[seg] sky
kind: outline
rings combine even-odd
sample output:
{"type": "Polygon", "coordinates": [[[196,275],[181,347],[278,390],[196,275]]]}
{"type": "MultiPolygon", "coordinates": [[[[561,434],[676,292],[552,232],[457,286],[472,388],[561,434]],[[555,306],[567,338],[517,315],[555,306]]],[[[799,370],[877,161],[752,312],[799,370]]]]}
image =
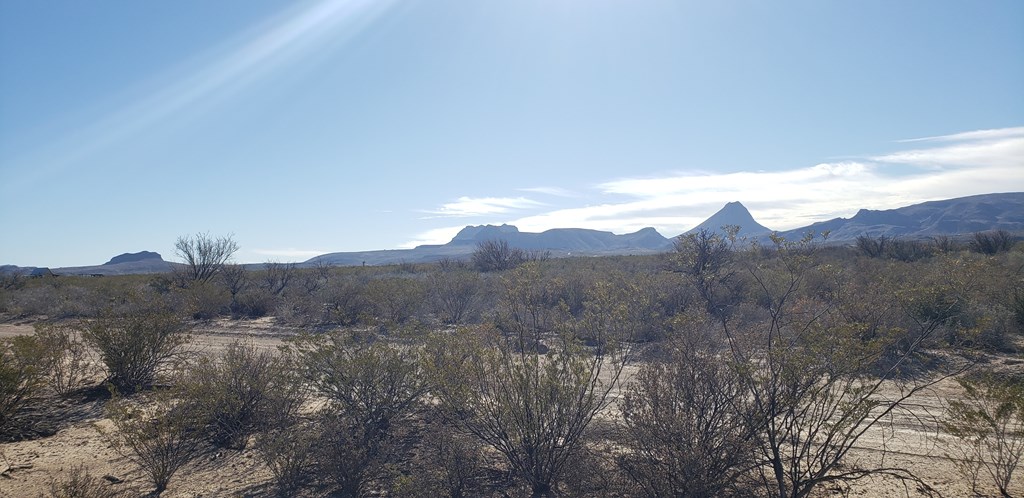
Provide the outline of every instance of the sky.
{"type": "Polygon", "coordinates": [[[199,232],[235,238],[239,262],[300,261],[328,252],[405,248],[447,241],[466,225],[510,223],[525,231],[575,227],[629,233],[651,225],[670,238],[695,226],[730,201],[741,201],[761,224],[780,231],[869,209],[890,209],[920,202],[986,193],[1024,191],[1024,2],[1017,0],[714,1],[668,0],[79,0],[0,0],[0,264],[61,267],[101,264],[117,254],[149,250],[175,261],[174,241],[199,232]]]}

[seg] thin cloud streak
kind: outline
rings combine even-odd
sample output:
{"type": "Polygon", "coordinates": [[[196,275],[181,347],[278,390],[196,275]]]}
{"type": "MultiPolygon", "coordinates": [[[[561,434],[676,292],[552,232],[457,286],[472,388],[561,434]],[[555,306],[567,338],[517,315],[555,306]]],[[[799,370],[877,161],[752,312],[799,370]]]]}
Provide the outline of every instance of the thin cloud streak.
{"type": "Polygon", "coordinates": [[[524,192],[536,193],[555,197],[570,198],[579,197],[579,194],[570,190],[558,187],[533,187],[517,189],[524,192]]]}
{"type": "Polygon", "coordinates": [[[1012,127],[1008,128],[980,130],[937,136],[897,140],[896,143],[927,142],[942,142],[959,141],[982,140],[1007,138],[1024,136],[1024,127],[1012,127]]]}
{"type": "Polygon", "coordinates": [[[513,211],[534,208],[544,206],[544,204],[525,197],[487,197],[483,198],[461,197],[456,201],[444,204],[438,209],[426,212],[437,217],[474,217],[508,213],[513,211]]]}

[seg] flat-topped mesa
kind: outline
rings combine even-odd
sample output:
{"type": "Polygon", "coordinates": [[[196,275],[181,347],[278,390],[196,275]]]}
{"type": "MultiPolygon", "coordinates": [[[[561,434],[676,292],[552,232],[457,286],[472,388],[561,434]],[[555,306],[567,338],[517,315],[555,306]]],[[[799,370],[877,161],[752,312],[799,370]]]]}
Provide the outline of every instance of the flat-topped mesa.
{"type": "Polygon", "coordinates": [[[493,239],[500,239],[510,234],[516,234],[520,233],[517,227],[511,225],[503,224],[499,226],[491,225],[465,226],[449,243],[450,245],[467,244],[475,244],[482,241],[493,239]]]}
{"type": "Polygon", "coordinates": [[[103,264],[104,266],[150,260],[156,260],[163,261],[161,256],[159,253],[147,251],[143,251],[135,253],[124,253],[114,257],[109,261],[103,264]]]}

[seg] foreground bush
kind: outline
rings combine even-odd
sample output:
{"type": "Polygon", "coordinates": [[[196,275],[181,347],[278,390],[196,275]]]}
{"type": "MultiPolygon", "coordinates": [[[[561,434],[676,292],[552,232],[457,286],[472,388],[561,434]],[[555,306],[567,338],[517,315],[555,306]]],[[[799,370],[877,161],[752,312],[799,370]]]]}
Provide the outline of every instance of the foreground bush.
{"type": "Polygon", "coordinates": [[[90,351],[88,347],[72,327],[53,324],[35,324],[35,336],[44,355],[40,366],[44,371],[48,385],[53,392],[60,396],[67,396],[87,382],[94,372],[90,362],[90,351]]]}
{"type": "Polygon", "coordinates": [[[67,475],[61,480],[54,479],[50,483],[50,491],[49,498],[127,498],[134,495],[131,491],[114,489],[102,479],[92,475],[81,466],[72,466],[67,475]]]}
{"type": "Polygon", "coordinates": [[[1014,486],[1014,472],[1024,456],[1024,380],[998,378],[989,374],[976,379],[959,379],[965,393],[963,401],[951,401],[942,427],[957,440],[953,447],[955,462],[959,471],[971,485],[972,492],[980,494],[981,481],[986,480],[995,485],[1003,497],[1011,497],[1012,486],[1024,491],[1024,486],[1014,486]]]}
{"type": "Polygon", "coordinates": [[[555,488],[572,457],[582,448],[583,437],[595,416],[608,405],[625,363],[626,352],[617,333],[632,328],[620,302],[611,298],[603,286],[588,290],[585,308],[578,319],[558,318],[544,298],[544,284],[535,266],[526,264],[507,278],[500,330],[486,328],[439,336],[430,348],[428,365],[437,398],[448,420],[503,456],[514,474],[529,486],[534,496],[547,496],[557,492],[555,488]],[[583,345],[578,338],[584,335],[593,339],[593,350],[583,345]],[[560,333],[550,334],[543,327],[552,323],[560,333]]]}
{"type": "Polygon", "coordinates": [[[81,325],[82,336],[88,345],[97,350],[108,374],[107,380],[119,393],[127,395],[152,386],[158,374],[175,359],[181,356],[190,338],[187,324],[165,304],[145,298],[132,297],[120,308],[109,307],[95,319],[81,325]]]}
{"type": "Polygon", "coordinates": [[[319,417],[322,430],[316,447],[320,475],[333,481],[342,496],[361,496],[367,483],[382,475],[389,458],[394,457],[395,433],[413,412],[425,390],[418,355],[411,347],[400,344],[390,344],[376,337],[338,333],[327,336],[302,336],[290,344],[290,348],[315,391],[328,400],[319,417]]]}
{"type": "Polygon", "coordinates": [[[267,351],[260,351],[254,345],[237,342],[229,345],[223,353],[216,357],[205,357],[192,367],[182,386],[183,395],[194,405],[196,416],[205,424],[207,437],[215,446],[243,449],[250,435],[256,431],[272,427],[276,420],[293,416],[304,399],[304,391],[295,369],[285,358],[267,351]]]}
{"type": "Polygon", "coordinates": [[[640,369],[623,399],[622,412],[627,446],[631,451],[621,457],[621,466],[643,491],[644,495],[654,497],[743,495],[753,491],[742,479],[752,463],[752,429],[747,422],[752,414],[744,413],[743,393],[739,375],[727,361],[723,361],[722,353],[711,336],[690,332],[674,341],[666,361],[649,363],[640,369]]]}
{"type": "Polygon", "coordinates": [[[44,375],[45,371],[42,367],[45,353],[36,338],[31,336],[18,336],[0,341],[0,432],[7,428],[16,412],[20,409],[36,395],[44,384],[44,375]]]}
{"type": "Polygon", "coordinates": [[[189,408],[188,404],[172,398],[169,393],[159,393],[152,406],[143,406],[128,400],[115,400],[108,404],[107,412],[117,431],[113,436],[114,447],[123,455],[137,465],[155,487],[155,494],[159,495],[166,489],[172,477],[183,467],[197,456],[201,440],[200,428],[196,421],[200,419],[189,408]]]}

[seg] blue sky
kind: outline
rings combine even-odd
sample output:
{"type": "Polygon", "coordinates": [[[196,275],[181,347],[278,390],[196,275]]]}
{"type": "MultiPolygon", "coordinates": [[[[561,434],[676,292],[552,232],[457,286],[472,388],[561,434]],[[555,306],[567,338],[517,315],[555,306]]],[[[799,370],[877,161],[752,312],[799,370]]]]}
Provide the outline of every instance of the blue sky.
{"type": "Polygon", "coordinates": [[[174,239],[190,233],[235,234],[240,262],[301,261],[325,252],[397,248],[446,241],[465,224],[512,223],[527,231],[570,226],[626,233],[651,225],[669,237],[689,229],[730,201],[742,201],[763,225],[782,230],[856,212],[966,195],[1024,189],[1024,1],[879,1],[437,0],[188,0],[139,2],[130,0],[0,0],[0,264],[63,266],[98,264],[119,253],[152,250],[172,260],[174,239]]]}

